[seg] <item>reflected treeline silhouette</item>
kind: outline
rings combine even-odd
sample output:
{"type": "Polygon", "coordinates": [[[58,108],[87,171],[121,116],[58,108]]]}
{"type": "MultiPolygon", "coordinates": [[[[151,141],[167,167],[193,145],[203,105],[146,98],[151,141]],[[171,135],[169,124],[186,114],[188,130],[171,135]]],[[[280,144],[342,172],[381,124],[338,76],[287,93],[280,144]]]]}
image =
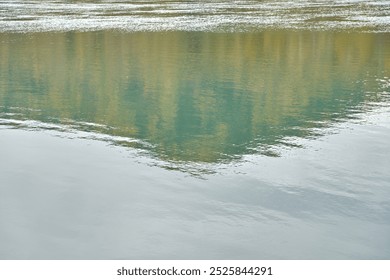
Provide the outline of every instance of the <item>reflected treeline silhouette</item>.
{"type": "MultiPolygon", "coordinates": [[[[275,145],[290,145],[286,137],[315,137],[313,129],[328,126],[335,122],[353,117],[355,113],[364,111],[367,103],[381,101],[377,79],[390,76],[390,38],[385,34],[364,33],[267,31],[255,33],[228,33],[224,34],[192,32],[142,33],[105,32],[13,34],[0,33],[0,110],[6,118],[30,119],[53,123],[64,123],[69,122],[99,124],[104,126],[80,125],[81,129],[95,131],[111,135],[138,139],[153,145],[146,149],[163,160],[201,162],[216,162],[233,158],[250,153],[262,153],[272,155],[275,145]],[[15,111],[15,107],[27,109],[20,115],[6,115],[15,111]]],[[[129,142],[118,142],[125,146],[129,142]]]]}

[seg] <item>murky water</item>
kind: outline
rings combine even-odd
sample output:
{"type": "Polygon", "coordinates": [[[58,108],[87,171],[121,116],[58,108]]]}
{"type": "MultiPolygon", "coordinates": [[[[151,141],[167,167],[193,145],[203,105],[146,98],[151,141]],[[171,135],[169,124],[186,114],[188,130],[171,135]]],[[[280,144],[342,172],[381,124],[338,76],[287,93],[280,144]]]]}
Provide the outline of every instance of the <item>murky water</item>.
{"type": "Polygon", "coordinates": [[[98,2],[90,1],[0,1],[0,147],[0,258],[5,259],[166,259],[377,259],[390,257],[390,108],[390,36],[388,32],[388,1],[334,1],[331,6],[325,1],[237,1],[233,2],[203,1],[98,2]]]}

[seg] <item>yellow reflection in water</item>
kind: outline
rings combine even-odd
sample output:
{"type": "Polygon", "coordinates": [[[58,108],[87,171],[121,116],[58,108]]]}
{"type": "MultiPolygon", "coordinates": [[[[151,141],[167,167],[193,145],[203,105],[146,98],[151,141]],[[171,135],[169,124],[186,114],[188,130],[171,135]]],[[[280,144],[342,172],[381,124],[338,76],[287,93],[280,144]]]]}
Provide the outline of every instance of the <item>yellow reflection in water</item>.
{"type": "Polygon", "coordinates": [[[361,105],[371,101],[380,101],[378,78],[388,77],[390,73],[390,53],[386,48],[390,43],[389,37],[383,34],[355,33],[266,31],[259,33],[230,33],[224,34],[187,32],[149,33],[120,33],[107,32],[13,34],[0,34],[0,78],[0,102],[3,112],[11,111],[14,107],[35,109],[23,112],[23,118],[51,122],[64,122],[68,120],[101,124],[108,126],[100,132],[144,140],[156,146],[151,150],[159,157],[170,160],[212,162],[238,156],[278,144],[287,136],[306,137],[312,135],[310,129],[320,123],[331,123],[337,120],[351,117],[351,111],[362,110],[361,105]]]}

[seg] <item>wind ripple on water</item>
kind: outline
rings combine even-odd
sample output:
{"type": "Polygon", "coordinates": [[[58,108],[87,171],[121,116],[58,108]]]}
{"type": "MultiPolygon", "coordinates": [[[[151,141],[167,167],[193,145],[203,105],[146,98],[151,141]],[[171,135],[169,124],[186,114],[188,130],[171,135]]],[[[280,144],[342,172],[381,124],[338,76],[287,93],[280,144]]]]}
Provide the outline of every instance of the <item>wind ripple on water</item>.
{"type": "Polygon", "coordinates": [[[317,29],[331,29],[350,28],[374,31],[389,31],[390,13],[390,1],[282,1],[278,0],[256,1],[158,1],[104,1],[100,2],[90,1],[78,1],[70,2],[52,0],[46,1],[11,1],[0,1],[0,31],[5,32],[59,31],[80,30],[95,30],[116,29],[126,31],[161,31],[165,30],[208,31],[238,31],[253,30],[271,27],[280,28],[317,29]]]}

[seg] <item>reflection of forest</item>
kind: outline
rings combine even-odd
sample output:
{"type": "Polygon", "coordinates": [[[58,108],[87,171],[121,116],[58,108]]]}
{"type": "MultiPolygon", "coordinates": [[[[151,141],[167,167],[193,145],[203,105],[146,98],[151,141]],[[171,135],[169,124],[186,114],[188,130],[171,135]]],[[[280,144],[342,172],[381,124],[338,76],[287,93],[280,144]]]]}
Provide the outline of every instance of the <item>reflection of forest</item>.
{"type": "Polygon", "coordinates": [[[108,133],[146,140],[155,145],[157,155],[167,159],[212,162],[225,158],[249,153],[249,149],[265,145],[272,146],[286,136],[310,136],[310,128],[339,119],[347,118],[362,103],[376,98],[377,85],[376,78],[390,75],[390,54],[386,47],[390,45],[390,39],[387,35],[362,33],[300,32],[267,31],[260,33],[242,33],[230,34],[174,32],[170,33],[141,33],[125,34],[112,32],[76,33],[0,34],[0,103],[4,112],[11,107],[20,107],[36,109],[42,111],[29,111],[24,117],[43,121],[65,119],[103,124],[113,127],[108,133]]]}

